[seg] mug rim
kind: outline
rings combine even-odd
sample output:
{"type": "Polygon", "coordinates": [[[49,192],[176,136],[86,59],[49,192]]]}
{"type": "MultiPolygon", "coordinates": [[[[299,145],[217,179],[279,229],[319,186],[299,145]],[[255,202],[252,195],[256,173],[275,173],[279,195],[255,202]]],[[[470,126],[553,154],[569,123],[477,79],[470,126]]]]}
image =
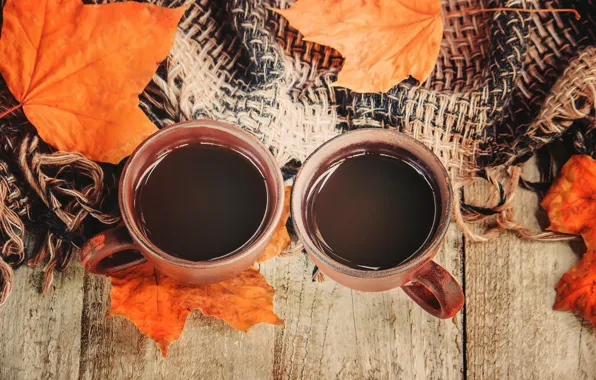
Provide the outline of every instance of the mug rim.
{"type": "MultiPolygon", "coordinates": [[[[229,265],[241,260],[253,254],[260,244],[271,238],[278,224],[282,214],[285,194],[283,189],[284,183],[280,167],[268,148],[253,135],[232,124],[220,121],[204,119],[197,119],[180,122],[170,125],[159,130],[144,140],[133,152],[128,159],[124,167],[119,184],[118,199],[123,221],[137,247],[142,254],[147,253],[154,258],[177,266],[194,269],[216,268],[229,265]],[[134,214],[134,204],[129,204],[129,199],[134,199],[135,191],[132,179],[131,168],[145,148],[153,144],[167,134],[186,128],[205,128],[216,129],[235,136],[250,144],[264,159],[267,168],[273,168],[274,180],[277,189],[268,189],[268,191],[278,191],[277,201],[271,210],[267,212],[264,216],[272,215],[270,224],[264,226],[260,234],[246,245],[239,247],[237,253],[208,261],[193,261],[180,258],[165,252],[147,238],[138,227],[138,219],[134,214]]],[[[175,148],[175,146],[164,146],[164,149],[175,148]]]]}
{"type": "MultiPolygon", "coordinates": [[[[307,252],[313,255],[324,264],[330,267],[335,271],[351,277],[364,278],[382,278],[410,272],[432,259],[440,246],[449,227],[453,204],[453,191],[447,170],[435,153],[420,141],[398,130],[383,129],[372,127],[364,127],[335,136],[314,150],[303,163],[296,175],[292,189],[290,204],[291,217],[295,227],[295,231],[299,239],[303,244],[307,252]],[[388,142],[394,138],[402,139],[403,145],[415,145],[430,154],[434,167],[438,168],[441,173],[441,178],[431,175],[436,180],[444,180],[447,188],[447,199],[441,201],[441,210],[437,227],[430,241],[422,251],[402,263],[390,268],[378,270],[367,270],[354,268],[333,259],[322,251],[314,244],[305,226],[306,222],[301,214],[303,199],[298,199],[296,183],[303,178],[305,167],[324,149],[337,143],[341,140],[353,137],[360,134],[365,135],[373,134],[374,141],[388,142]],[[295,215],[300,215],[299,219],[295,215]]],[[[339,149],[323,157],[330,157],[341,149],[339,149]]],[[[430,163],[425,158],[417,157],[426,163],[430,163]]],[[[306,189],[311,189],[312,185],[306,189]]]]}

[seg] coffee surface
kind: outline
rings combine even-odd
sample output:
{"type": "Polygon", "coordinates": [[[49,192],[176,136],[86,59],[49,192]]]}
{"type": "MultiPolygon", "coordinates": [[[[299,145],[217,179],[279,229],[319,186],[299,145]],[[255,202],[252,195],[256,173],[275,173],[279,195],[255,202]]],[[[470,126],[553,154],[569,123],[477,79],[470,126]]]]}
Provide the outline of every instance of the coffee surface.
{"type": "Polygon", "coordinates": [[[137,190],[135,206],[140,218],[144,232],[151,242],[168,254],[192,261],[206,261],[224,257],[241,247],[251,239],[259,229],[266,213],[267,203],[267,191],[264,178],[259,170],[248,158],[237,152],[221,146],[206,144],[198,144],[179,147],[166,154],[145,172],[137,190]]]}
{"type": "Polygon", "coordinates": [[[437,209],[434,192],[424,173],[413,164],[397,158],[374,154],[368,154],[349,158],[331,168],[318,180],[313,197],[312,210],[320,245],[331,258],[355,268],[373,270],[385,269],[394,267],[406,261],[422,247],[435,229],[437,209]]]}

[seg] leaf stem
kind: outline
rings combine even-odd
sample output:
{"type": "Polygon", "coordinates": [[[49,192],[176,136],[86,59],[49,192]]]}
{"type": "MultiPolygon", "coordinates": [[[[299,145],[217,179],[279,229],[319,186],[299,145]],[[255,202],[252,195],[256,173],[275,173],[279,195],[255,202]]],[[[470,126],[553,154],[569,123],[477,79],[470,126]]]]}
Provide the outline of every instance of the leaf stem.
{"type": "Polygon", "coordinates": [[[562,8],[556,9],[552,8],[540,9],[534,9],[512,8],[492,8],[490,9],[473,9],[451,12],[442,16],[442,18],[448,18],[460,16],[468,14],[484,13],[488,12],[509,11],[531,13],[574,13],[577,20],[579,20],[581,17],[578,11],[574,9],[568,8],[562,8]]]}
{"type": "Polygon", "coordinates": [[[22,104],[20,102],[19,104],[13,107],[12,107],[5,111],[1,113],[0,114],[0,119],[4,118],[4,117],[13,112],[16,110],[20,109],[22,106],[22,104]]]}

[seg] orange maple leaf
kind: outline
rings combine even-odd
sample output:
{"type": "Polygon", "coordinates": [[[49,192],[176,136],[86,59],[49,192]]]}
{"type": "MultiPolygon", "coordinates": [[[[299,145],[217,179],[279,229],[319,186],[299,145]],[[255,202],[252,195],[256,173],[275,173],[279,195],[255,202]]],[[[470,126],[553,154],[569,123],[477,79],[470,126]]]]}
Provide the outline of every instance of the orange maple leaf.
{"type": "Polygon", "coordinates": [[[80,152],[93,160],[117,163],[132,152],[139,143],[157,129],[138,106],[138,97],[151,78],[160,63],[167,55],[172,44],[178,22],[185,8],[170,9],[134,2],[93,5],[85,5],[79,0],[8,0],[3,11],[3,23],[0,44],[0,71],[13,95],[21,104],[27,117],[44,141],[61,150],[80,152]]]}
{"type": "Polygon", "coordinates": [[[291,237],[290,237],[286,226],[290,213],[291,186],[285,186],[285,192],[284,207],[280,221],[268,245],[265,250],[258,259],[257,262],[261,263],[277,256],[287,248],[291,242],[291,237]]]}
{"type": "Polygon", "coordinates": [[[374,1],[352,0],[300,0],[287,10],[274,10],[284,16],[290,24],[304,34],[304,39],[334,48],[346,59],[334,85],[346,87],[359,92],[385,92],[411,75],[422,82],[428,78],[434,68],[439,52],[443,31],[440,0],[411,1],[407,0],[384,0],[374,1]]]}
{"type": "Polygon", "coordinates": [[[132,321],[142,333],[152,338],[159,346],[165,358],[169,344],[179,338],[187,318],[193,309],[200,309],[204,314],[222,319],[234,328],[245,332],[259,322],[280,325],[284,322],[276,316],[273,310],[273,298],[275,291],[254,266],[231,279],[208,285],[191,285],[181,283],[157,271],[147,262],[131,269],[112,275],[111,304],[108,316],[123,316],[132,321]]]}
{"type": "Polygon", "coordinates": [[[553,308],[556,310],[574,310],[580,313],[584,316],[596,327],[596,251],[591,251],[586,253],[580,262],[563,275],[556,286],[557,296],[553,308]]]}
{"type": "Polygon", "coordinates": [[[290,24],[301,32],[305,40],[332,47],[345,58],[344,66],[339,73],[337,81],[331,85],[345,87],[358,92],[385,92],[411,75],[423,83],[432,73],[439,54],[444,25],[443,18],[478,13],[503,11],[537,13],[550,13],[573,12],[579,20],[579,14],[576,10],[567,8],[557,9],[548,8],[544,9],[501,8],[483,9],[467,9],[441,15],[441,0],[300,0],[288,9],[271,9],[286,18],[290,24]]]}
{"type": "Polygon", "coordinates": [[[549,229],[558,232],[574,234],[581,234],[588,249],[582,260],[562,276],[556,287],[557,295],[554,306],[554,310],[574,310],[582,314],[596,326],[596,221],[595,217],[596,213],[596,160],[584,155],[575,155],[563,166],[559,175],[547,193],[541,204],[548,214],[551,224],[549,229]]]}
{"type": "Polygon", "coordinates": [[[563,167],[541,203],[542,207],[547,211],[550,222],[549,230],[565,233],[582,235],[589,251],[596,249],[596,161],[589,156],[583,155],[576,155],[571,157],[563,167]]]}

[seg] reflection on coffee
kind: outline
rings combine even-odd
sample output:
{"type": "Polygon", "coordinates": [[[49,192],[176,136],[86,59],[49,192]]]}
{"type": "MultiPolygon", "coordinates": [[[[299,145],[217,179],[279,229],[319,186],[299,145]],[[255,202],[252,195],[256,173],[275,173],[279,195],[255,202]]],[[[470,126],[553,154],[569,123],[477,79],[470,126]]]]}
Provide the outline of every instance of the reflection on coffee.
{"type": "Polygon", "coordinates": [[[310,206],[310,217],[316,228],[318,243],[323,251],[335,260],[358,269],[378,270],[394,267],[406,261],[427,243],[436,227],[439,205],[432,187],[424,172],[414,163],[399,158],[376,154],[365,154],[348,158],[333,166],[318,179],[308,202],[310,206]]]}
{"type": "Polygon", "coordinates": [[[135,207],[141,221],[144,233],[149,240],[164,252],[190,261],[206,261],[225,257],[244,246],[255,236],[261,227],[267,208],[267,190],[264,178],[258,168],[246,157],[240,153],[225,147],[209,144],[193,144],[179,147],[165,154],[146,170],[136,190],[135,207]]]}

